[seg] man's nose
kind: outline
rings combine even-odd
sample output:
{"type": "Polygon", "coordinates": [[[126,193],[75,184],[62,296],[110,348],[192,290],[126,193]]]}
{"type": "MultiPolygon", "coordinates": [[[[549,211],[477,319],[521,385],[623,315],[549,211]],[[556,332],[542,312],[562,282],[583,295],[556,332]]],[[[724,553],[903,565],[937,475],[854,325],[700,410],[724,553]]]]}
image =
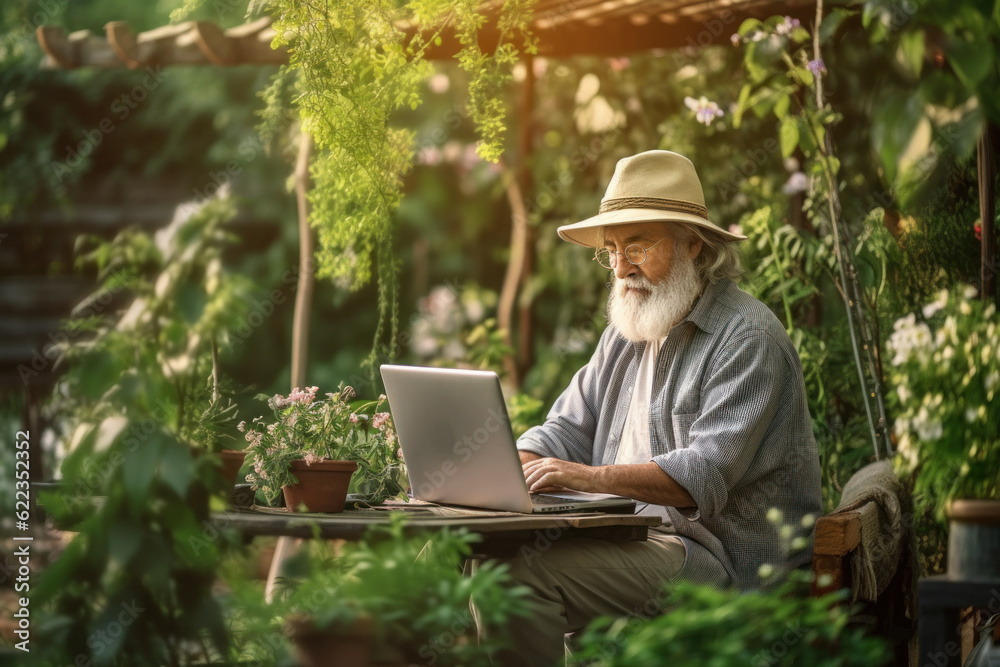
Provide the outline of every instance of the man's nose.
{"type": "Polygon", "coordinates": [[[622,254],[617,254],[617,263],[614,270],[616,278],[622,279],[628,276],[636,274],[638,270],[637,266],[633,264],[622,254]]]}

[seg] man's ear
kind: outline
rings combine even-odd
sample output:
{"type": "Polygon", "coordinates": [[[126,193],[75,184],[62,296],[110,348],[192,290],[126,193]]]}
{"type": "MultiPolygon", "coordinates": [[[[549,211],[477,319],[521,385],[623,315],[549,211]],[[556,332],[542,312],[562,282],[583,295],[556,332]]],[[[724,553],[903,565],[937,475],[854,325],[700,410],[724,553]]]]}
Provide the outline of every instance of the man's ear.
{"type": "Polygon", "coordinates": [[[690,256],[692,259],[696,258],[699,254],[703,246],[703,240],[695,234],[692,234],[693,238],[690,244],[689,249],[690,256]]]}

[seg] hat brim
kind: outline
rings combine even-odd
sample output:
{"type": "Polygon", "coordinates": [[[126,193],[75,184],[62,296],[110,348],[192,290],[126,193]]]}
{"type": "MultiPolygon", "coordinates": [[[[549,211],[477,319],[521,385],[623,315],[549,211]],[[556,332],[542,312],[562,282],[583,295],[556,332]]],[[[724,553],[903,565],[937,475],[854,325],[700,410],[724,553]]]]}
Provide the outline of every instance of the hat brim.
{"type": "Polygon", "coordinates": [[[705,218],[693,214],[655,209],[628,208],[603,213],[573,224],[560,226],[556,231],[562,239],[575,244],[587,247],[597,247],[600,241],[599,229],[603,227],[648,222],[675,222],[688,223],[702,228],[721,237],[727,241],[738,241],[747,240],[746,236],[733,233],[723,229],[705,218]]]}

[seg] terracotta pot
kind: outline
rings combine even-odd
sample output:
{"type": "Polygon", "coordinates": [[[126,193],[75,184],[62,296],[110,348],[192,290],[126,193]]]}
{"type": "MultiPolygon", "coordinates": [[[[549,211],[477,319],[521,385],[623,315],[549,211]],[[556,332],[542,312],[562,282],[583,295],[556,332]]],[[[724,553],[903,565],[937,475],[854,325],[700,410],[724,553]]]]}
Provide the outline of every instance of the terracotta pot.
{"type": "Polygon", "coordinates": [[[221,474],[227,483],[227,488],[232,488],[235,484],[238,473],[244,462],[246,454],[244,451],[232,450],[227,449],[220,452],[220,457],[222,464],[221,474]]]}
{"type": "Polygon", "coordinates": [[[1000,577],[1000,500],[955,500],[948,503],[946,513],[950,520],[948,556],[948,574],[954,578],[975,581],[994,581],[1000,577]]]}
{"type": "Polygon", "coordinates": [[[308,512],[336,513],[343,511],[352,474],[358,467],[355,461],[320,461],[307,466],[303,460],[296,460],[291,463],[291,472],[299,480],[298,484],[283,486],[283,493],[286,507],[293,511],[298,511],[299,506],[304,504],[308,512]]]}
{"type": "Polygon", "coordinates": [[[374,625],[370,618],[364,617],[357,619],[347,627],[336,626],[320,629],[315,626],[311,617],[304,615],[292,615],[286,620],[285,631],[289,639],[295,644],[297,658],[303,667],[327,667],[334,665],[341,667],[368,667],[371,654],[374,635],[374,625]]]}

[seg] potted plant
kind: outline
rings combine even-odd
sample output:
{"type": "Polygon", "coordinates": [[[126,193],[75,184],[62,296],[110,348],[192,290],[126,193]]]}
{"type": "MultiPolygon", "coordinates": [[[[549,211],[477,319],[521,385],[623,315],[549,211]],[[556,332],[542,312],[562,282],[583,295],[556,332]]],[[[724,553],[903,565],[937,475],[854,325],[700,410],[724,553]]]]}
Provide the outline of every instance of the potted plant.
{"type": "Polygon", "coordinates": [[[506,621],[512,616],[528,614],[523,587],[510,585],[505,565],[485,561],[471,573],[463,573],[463,567],[478,536],[463,531],[444,530],[431,534],[407,534],[405,520],[396,514],[388,525],[371,528],[362,541],[347,543],[333,559],[322,542],[313,541],[304,557],[292,564],[281,601],[286,613],[286,633],[296,645],[299,659],[304,665],[346,665],[348,655],[362,655],[363,664],[433,664],[439,667],[489,665],[489,654],[504,645],[506,621]],[[477,625],[470,611],[470,600],[476,600],[485,634],[477,638],[477,625]]]}
{"type": "Polygon", "coordinates": [[[343,510],[354,470],[362,471],[352,486],[366,493],[365,502],[376,504],[405,491],[400,483],[401,461],[397,455],[396,438],[390,414],[380,410],[386,400],[384,394],[375,401],[350,404],[355,395],[353,388],[341,384],[337,391],[316,399],[317,387],[296,388],[288,395],[262,396],[275,415],[271,423],[258,416],[249,423],[242,421],[237,428],[244,433],[253,467],[246,479],[272,502],[282,492],[287,507],[294,511],[304,505],[309,512],[339,512],[343,510]]]}
{"type": "Polygon", "coordinates": [[[939,520],[946,515],[950,518],[948,572],[960,578],[987,579],[1000,575],[1000,561],[995,557],[1000,549],[1000,477],[996,468],[1000,455],[1000,413],[996,399],[1000,384],[1000,324],[995,305],[977,301],[975,288],[968,287],[942,292],[917,315],[912,313],[896,322],[888,343],[898,410],[895,426],[898,466],[913,477],[915,503],[932,509],[939,520]]]}

